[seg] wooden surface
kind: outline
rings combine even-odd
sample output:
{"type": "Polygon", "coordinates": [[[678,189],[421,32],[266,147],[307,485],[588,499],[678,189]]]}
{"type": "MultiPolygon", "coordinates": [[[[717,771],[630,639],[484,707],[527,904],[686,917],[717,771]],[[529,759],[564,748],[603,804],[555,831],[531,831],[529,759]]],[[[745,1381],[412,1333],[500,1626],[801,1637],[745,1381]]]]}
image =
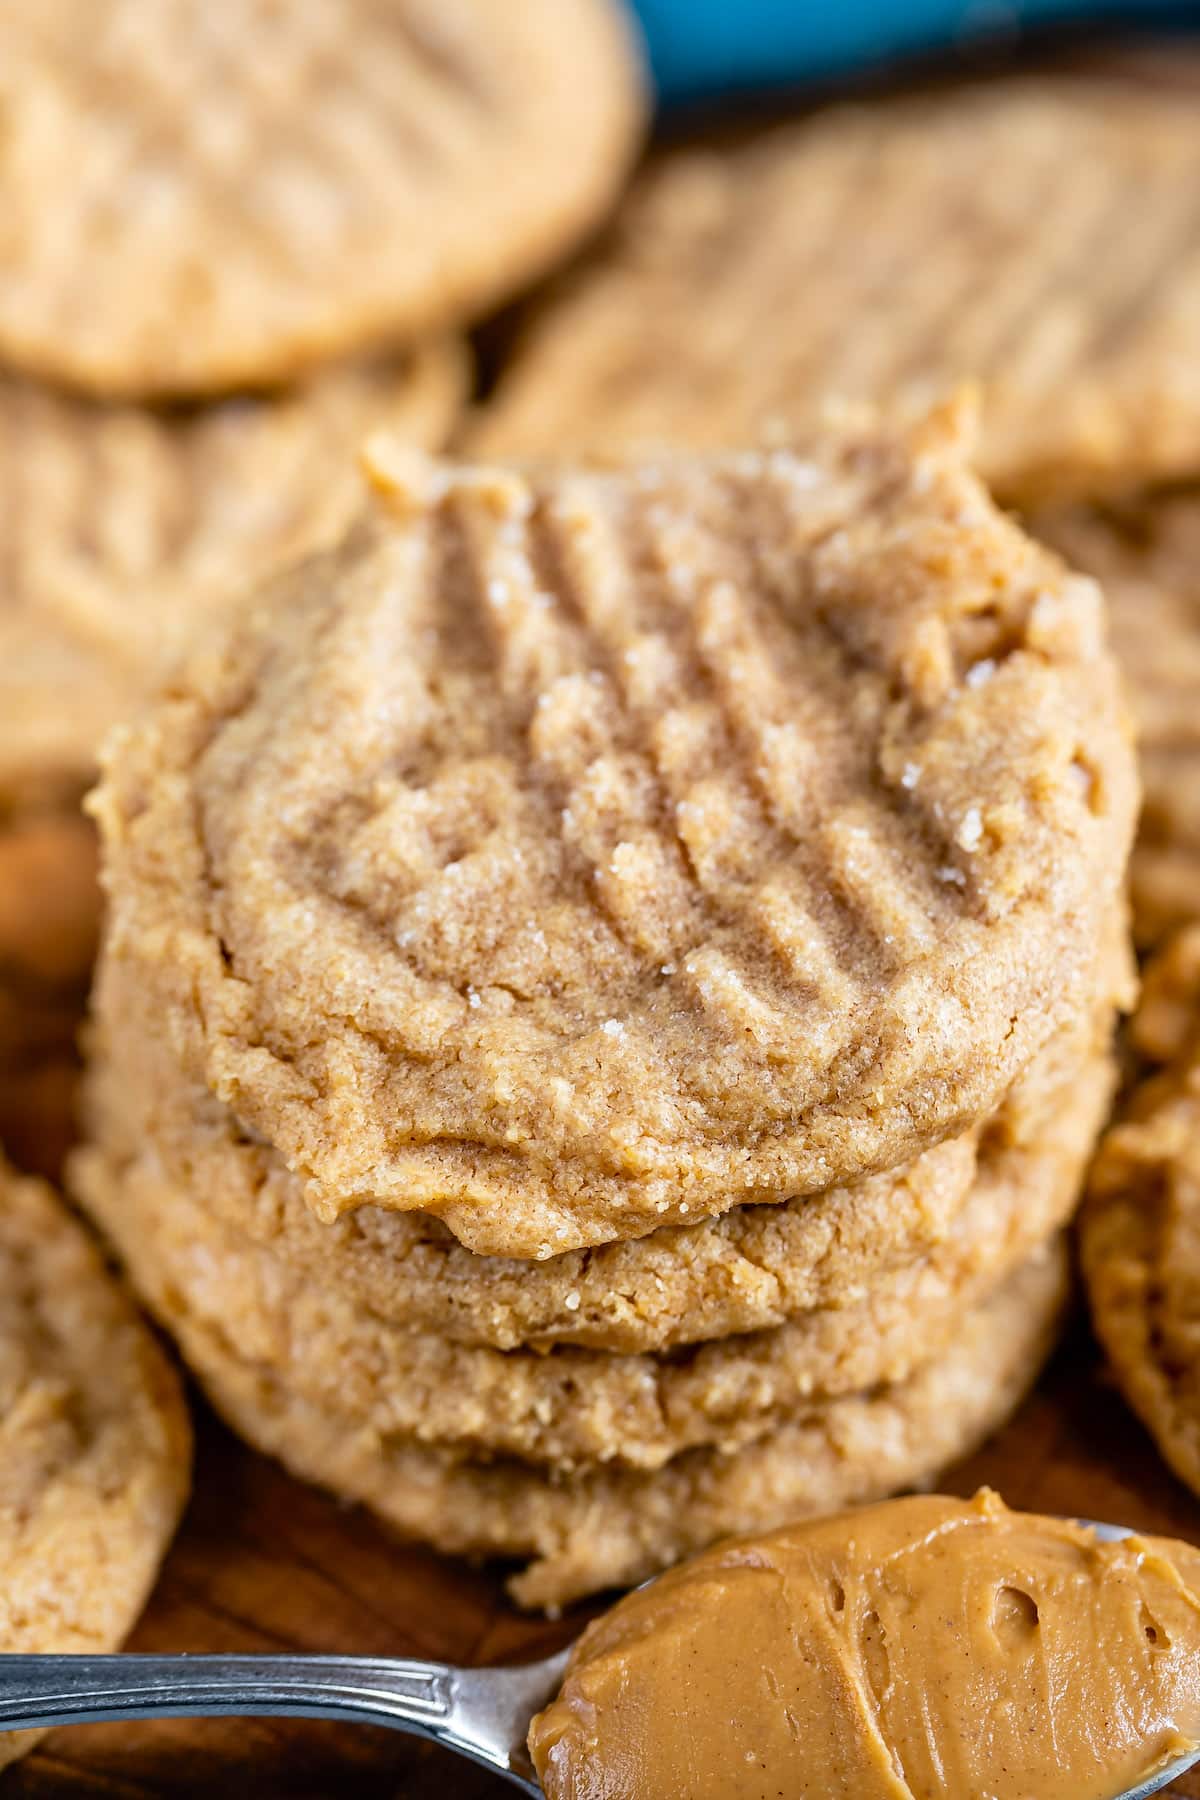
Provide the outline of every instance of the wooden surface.
{"type": "MultiPolygon", "coordinates": [[[[305,1651],[410,1655],[485,1664],[546,1654],[568,1638],[584,1615],[554,1625],[522,1618],[505,1603],[498,1578],[400,1544],[362,1512],[343,1509],[243,1449],[204,1411],[200,1412],[197,1492],[156,1594],[131,1647],[142,1650],[305,1651]]],[[[504,1800],[514,1789],[467,1764],[398,1734],[372,1728],[330,1727],[294,1721],[221,1721],[89,1727],[56,1733],[6,1778],[3,1800],[154,1800],[202,1793],[259,1800],[326,1800],[334,1794],[360,1800],[438,1795],[438,1800],[504,1800]]],[[[1097,1368],[1093,1347],[1081,1322],[1020,1415],[986,1449],[946,1479],[946,1488],[965,1493],[990,1482],[1015,1506],[1100,1517],[1200,1540],[1200,1502],[1167,1474],[1148,1440],[1097,1368]]],[[[1200,1772],[1170,1790],[1200,1800],[1200,1772]]]]}

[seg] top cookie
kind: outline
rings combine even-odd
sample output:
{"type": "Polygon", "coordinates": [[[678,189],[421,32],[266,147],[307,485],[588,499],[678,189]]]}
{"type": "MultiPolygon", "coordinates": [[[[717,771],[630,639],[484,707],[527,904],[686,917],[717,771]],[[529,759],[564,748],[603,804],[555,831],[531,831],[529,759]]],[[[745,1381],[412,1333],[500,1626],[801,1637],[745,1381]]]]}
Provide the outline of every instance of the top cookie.
{"type": "Polygon", "coordinates": [[[1200,463],[1200,237],[1187,197],[1200,151],[1200,122],[1194,94],[1109,79],[1002,80],[898,101],[832,109],[725,146],[688,146],[657,158],[623,209],[613,239],[538,311],[472,442],[478,455],[528,455],[673,443],[720,445],[808,428],[831,399],[921,408],[957,378],[979,378],[986,396],[980,466],[1006,499],[1103,489],[1200,463]]]}
{"type": "Polygon", "coordinates": [[[0,200],[0,352],[12,364],[108,396],[204,393],[281,381],[327,357],[477,314],[554,259],[609,205],[635,146],[643,108],[635,54],[619,7],[606,0],[165,0],[10,0],[0,11],[0,200]]]}
{"type": "MultiPolygon", "coordinates": [[[[0,1651],[26,1653],[116,1651],[141,1610],[186,1499],[190,1467],[190,1432],[179,1384],[133,1304],[109,1275],[87,1234],[41,1182],[20,1179],[0,1163],[0,1651]]],[[[0,1768],[29,1746],[31,1733],[0,1733],[0,1768]]]]}
{"type": "Polygon", "coordinates": [[[354,458],[362,438],[384,424],[423,447],[440,448],[457,416],[469,378],[465,348],[447,338],[405,355],[340,367],[275,398],[234,398],[216,406],[158,411],[88,403],[16,377],[0,378],[0,807],[76,799],[93,772],[96,749],[106,728],[133,709],[204,616],[282,563],[337,538],[362,502],[362,484],[354,458]]]}
{"type": "Polygon", "coordinates": [[[1083,1003],[1123,872],[1135,802],[1133,764],[1096,588],[1021,535],[967,470],[953,415],[906,439],[853,433],[813,449],[660,461],[616,472],[455,468],[381,445],[373,462],[381,503],[339,550],[298,567],[212,652],[198,657],[154,714],[112,741],[97,809],[106,835],[113,955],[127,937],[158,961],[163,1007],[187,1010],[209,1088],[310,1180],[309,1199],[325,1216],[364,1202],[436,1212],[471,1249],[526,1257],[642,1233],[750,1200],[800,1194],[904,1159],[991,1112],[1034,1050],[1083,1003]]]}

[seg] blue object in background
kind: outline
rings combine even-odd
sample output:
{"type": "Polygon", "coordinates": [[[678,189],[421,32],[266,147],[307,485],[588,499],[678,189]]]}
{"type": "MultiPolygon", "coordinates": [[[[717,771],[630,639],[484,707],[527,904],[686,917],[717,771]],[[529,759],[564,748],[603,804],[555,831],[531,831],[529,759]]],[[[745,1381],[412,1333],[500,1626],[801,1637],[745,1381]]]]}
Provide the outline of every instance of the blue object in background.
{"type": "Polygon", "coordinates": [[[1200,6],[1193,0],[1154,0],[1151,5],[1129,0],[632,0],[644,33],[657,89],[664,100],[692,99],[707,94],[818,79],[897,58],[1037,26],[1092,20],[1102,24],[1173,25],[1200,23],[1200,6]]]}

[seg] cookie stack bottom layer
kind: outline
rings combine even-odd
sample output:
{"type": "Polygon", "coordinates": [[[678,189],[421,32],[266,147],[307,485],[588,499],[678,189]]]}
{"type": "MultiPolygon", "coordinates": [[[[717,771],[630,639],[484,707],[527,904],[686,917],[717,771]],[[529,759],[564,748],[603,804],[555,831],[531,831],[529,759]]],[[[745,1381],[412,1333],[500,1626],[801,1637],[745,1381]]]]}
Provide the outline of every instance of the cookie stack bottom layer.
{"type": "MultiPolygon", "coordinates": [[[[984,1299],[1066,1222],[1112,1089],[1108,1058],[1094,1047],[1050,1088],[1058,1116],[1022,1130],[1020,1118],[995,1122],[977,1149],[975,1175],[939,1242],[877,1273],[864,1296],[798,1310],[775,1328],[633,1354],[560,1345],[547,1352],[466,1344],[375,1311],[342,1287],[336,1258],[323,1270],[298,1270],[287,1261],[286,1243],[268,1247],[213,1215],[207,1203],[217,1184],[202,1153],[189,1184],[168,1169],[135,1125],[129,1149],[86,1153],[76,1168],[81,1191],[142,1289],[170,1324],[177,1304],[208,1322],[250,1359],[278,1369],[286,1382],[315,1404],[348,1410],[379,1431],[485,1454],[506,1454],[558,1470],[610,1462],[654,1470],[692,1447],[736,1448],[778,1430],[800,1405],[904,1379],[953,1341],[964,1312],[984,1299]]],[[[482,1259],[477,1279],[486,1286],[489,1264],[482,1259]]]]}
{"type": "Polygon", "coordinates": [[[272,1368],[240,1356],[225,1334],[176,1304],[169,1324],[194,1372],[227,1422],[257,1447],[281,1459],[292,1472],[369,1506],[398,1529],[448,1552],[517,1557],[528,1565],[508,1583],[522,1606],[553,1609],[592,1592],[636,1582],[726,1534],[765,1527],[931,1482],[943,1467],[969,1452],[1007,1417],[1031,1385],[1052,1345],[1069,1289],[1066,1252],[1057,1242],[1016,1273],[982,1306],[967,1314],[951,1347],[904,1382],[801,1408],[779,1431],[736,1453],[693,1449],[652,1473],[600,1466],[558,1475],[508,1458],[485,1460],[374,1429],[359,1417],[315,1404],[296,1393],[272,1368]]]}
{"type": "MultiPolygon", "coordinates": [[[[1108,997],[1036,1058],[995,1118],[965,1139],[939,1148],[943,1208],[927,1237],[903,1231],[864,1281],[855,1258],[778,1326],[688,1343],[676,1318],[657,1352],[474,1343],[460,1307],[449,1316],[449,1336],[401,1299],[414,1274],[401,1260],[394,1304],[381,1312],[363,1297],[386,1289],[386,1249],[342,1260],[349,1220],[331,1229],[315,1223],[274,1151],[248,1142],[227,1113],[178,1074],[141,988],[107,972],[100,985],[105,1017],[91,1079],[94,1143],[75,1160],[76,1190],[118,1250],[134,1283],[235,1427],[293,1467],[442,1548],[533,1558],[512,1589],[524,1604],[553,1606],[603,1586],[638,1578],[720,1535],[921,1483],[986,1435],[1030,1382],[1051,1336],[1067,1278],[1058,1235],[1073,1209],[1086,1160],[1112,1091],[1108,997]],[[273,1236],[247,1201],[265,1165],[280,1208],[273,1236]],[[995,1362],[988,1322],[1003,1318],[1007,1360],[995,1362]],[[322,1234],[330,1246],[323,1263],[310,1252],[322,1234]]],[[[643,1249],[655,1278],[690,1278],[687,1237],[733,1230],[739,1213],[620,1247],[630,1269],[643,1249]]],[[[879,1176],[803,1202],[742,1210],[818,1221],[828,1206],[853,1244],[856,1188],[876,1227],[882,1218],[879,1176]]],[[[522,1266],[457,1251],[474,1268],[476,1330],[492,1273],[502,1296],[522,1266]]],[[[903,1169],[892,1176],[898,1209],[921,1185],[921,1173],[903,1169]]],[[[561,1286],[552,1264],[524,1264],[528,1285],[561,1286]]],[[[1102,992],[1119,984],[1110,963],[1102,992]]]]}

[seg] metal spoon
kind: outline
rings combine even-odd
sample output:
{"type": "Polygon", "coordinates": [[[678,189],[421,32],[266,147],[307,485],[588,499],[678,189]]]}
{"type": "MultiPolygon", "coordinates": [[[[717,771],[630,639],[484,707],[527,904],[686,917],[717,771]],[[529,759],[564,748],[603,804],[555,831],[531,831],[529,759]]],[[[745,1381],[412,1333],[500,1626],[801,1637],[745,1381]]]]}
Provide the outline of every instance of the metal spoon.
{"type": "MultiPolygon", "coordinates": [[[[511,1668],[461,1669],[447,1665],[395,1659],[290,1655],[0,1655],[0,1729],[46,1728],[89,1722],[187,1716],[250,1716],[303,1717],[390,1726],[431,1740],[490,1769],[529,1795],[541,1795],[525,1742],[530,1722],[558,1691],[569,1652],[564,1651],[538,1662],[511,1668]]],[[[1200,1761],[1200,1749],[1162,1768],[1114,1800],[1146,1800],[1200,1761]]],[[[1085,1520],[1102,1540],[1114,1541],[1133,1534],[1126,1528],[1085,1520]]]]}
{"type": "Polygon", "coordinates": [[[292,1655],[0,1655],[0,1729],[41,1728],[90,1722],[188,1716],[248,1716],[301,1717],[390,1726],[431,1740],[494,1771],[530,1795],[542,1795],[525,1743],[531,1718],[558,1692],[568,1653],[564,1651],[540,1662],[509,1668],[462,1669],[442,1664],[384,1658],[292,1655]]]}

